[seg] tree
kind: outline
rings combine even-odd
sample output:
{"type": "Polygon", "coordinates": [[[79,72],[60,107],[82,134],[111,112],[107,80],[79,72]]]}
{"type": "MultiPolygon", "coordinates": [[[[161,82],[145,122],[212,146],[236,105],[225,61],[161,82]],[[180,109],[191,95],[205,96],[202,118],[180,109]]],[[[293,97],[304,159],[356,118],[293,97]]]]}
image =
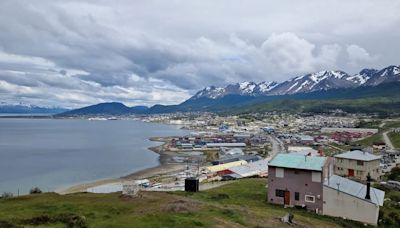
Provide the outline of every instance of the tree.
{"type": "Polygon", "coordinates": [[[40,188],[36,187],[35,187],[31,189],[30,190],[30,194],[38,194],[42,193],[42,190],[40,188]]]}

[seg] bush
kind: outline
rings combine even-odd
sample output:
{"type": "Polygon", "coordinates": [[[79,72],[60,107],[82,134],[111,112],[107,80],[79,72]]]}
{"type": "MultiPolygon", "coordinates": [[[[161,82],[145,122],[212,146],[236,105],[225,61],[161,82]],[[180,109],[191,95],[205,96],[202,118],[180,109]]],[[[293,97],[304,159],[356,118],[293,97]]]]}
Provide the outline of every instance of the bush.
{"type": "Polygon", "coordinates": [[[31,189],[30,190],[30,194],[38,194],[42,193],[42,190],[40,188],[36,187],[35,187],[31,189]]]}
{"type": "Polygon", "coordinates": [[[400,181],[400,167],[394,167],[391,171],[388,177],[390,179],[388,180],[393,180],[400,181]]]}
{"type": "Polygon", "coordinates": [[[217,193],[219,194],[212,195],[210,198],[210,199],[215,200],[222,200],[231,198],[229,196],[229,195],[222,193],[217,193]]]}
{"type": "Polygon", "coordinates": [[[5,199],[10,198],[14,197],[13,196],[13,193],[9,192],[4,192],[1,196],[1,198],[5,199]]]}

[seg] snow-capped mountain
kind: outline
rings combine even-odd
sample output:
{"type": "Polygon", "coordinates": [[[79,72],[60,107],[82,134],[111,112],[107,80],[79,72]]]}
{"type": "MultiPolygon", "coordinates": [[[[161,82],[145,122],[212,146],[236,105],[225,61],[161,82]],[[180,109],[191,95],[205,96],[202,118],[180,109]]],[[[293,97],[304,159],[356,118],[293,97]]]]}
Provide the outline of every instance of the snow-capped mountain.
{"type": "Polygon", "coordinates": [[[358,86],[358,84],[348,79],[350,76],[346,73],[342,71],[322,71],[310,74],[302,76],[293,78],[280,84],[270,91],[269,95],[280,95],[300,93],[310,92],[322,90],[327,90],[337,88],[349,88],[358,86]]]}
{"type": "Polygon", "coordinates": [[[400,66],[390,66],[381,70],[371,69],[364,69],[354,75],[350,75],[345,72],[337,70],[335,71],[322,71],[308,74],[290,79],[281,83],[274,82],[265,82],[257,83],[245,81],[245,82],[234,84],[230,84],[225,87],[219,87],[211,86],[204,89],[195,94],[191,99],[192,100],[204,97],[214,99],[221,98],[227,95],[259,96],[280,95],[303,93],[325,90],[345,88],[354,88],[362,86],[375,86],[384,83],[400,81],[400,66]]]}
{"type": "Polygon", "coordinates": [[[360,85],[362,85],[366,83],[378,70],[374,69],[363,69],[363,70],[358,73],[358,74],[348,77],[348,80],[350,80],[360,85]]]}
{"type": "Polygon", "coordinates": [[[270,91],[278,85],[278,83],[274,81],[272,82],[262,82],[258,84],[253,82],[249,82],[245,81],[245,82],[233,84],[230,84],[225,87],[220,87],[210,86],[196,93],[191,99],[197,99],[203,97],[214,99],[221,98],[227,95],[234,95],[253,96],[257,96],[268,95],[269,90],[270,91]]]}
{"type": "Polygon", "coordinates": [[[400,67],[398,66],[389,66],[373,74],[370,78],[366,83],[366,85],[374,86],[378,85],[382,83],[388,83],[398,81],[400,81],[400,67]]]}

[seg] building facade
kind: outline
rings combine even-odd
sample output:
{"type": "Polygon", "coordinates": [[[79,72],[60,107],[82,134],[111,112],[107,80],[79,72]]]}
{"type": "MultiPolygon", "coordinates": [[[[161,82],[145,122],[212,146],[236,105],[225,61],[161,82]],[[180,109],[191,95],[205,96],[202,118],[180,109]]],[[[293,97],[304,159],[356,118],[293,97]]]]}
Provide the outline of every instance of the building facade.
{"type": "Polygon", "coordinates": [[[335,174],[342,176],[353,178],[365,181],[368,174],[369,173],[373,180],[380,180],[381,173],[380,170],[380,156],[377,156],[370,153],[358,150],[357,150],[339,154],[334,156],[335,160],[335,174]]]}
{"type": "Polygon", "coordinates": [[[315,157],[292,154],[278,154],[268,163],[268,202],[275,204],[279,204],[289,206],[298,206],[321,213],[323,208],[323,183],[333,171],[332,159],[325,157],[315,157]]]}
{"type": "Polygon", "coordinates": [[[379,207],[383,205],[384,197],[385,193],[381,190],[370,187],[369,184],[365,185],[336,175],[331,176],[329,181],[325,181],[323,189],[323,196],[324,200],[323,205],[323,214],[336,217],[340,217],[374,225],[377,225],[379,214],[379,207]]]}

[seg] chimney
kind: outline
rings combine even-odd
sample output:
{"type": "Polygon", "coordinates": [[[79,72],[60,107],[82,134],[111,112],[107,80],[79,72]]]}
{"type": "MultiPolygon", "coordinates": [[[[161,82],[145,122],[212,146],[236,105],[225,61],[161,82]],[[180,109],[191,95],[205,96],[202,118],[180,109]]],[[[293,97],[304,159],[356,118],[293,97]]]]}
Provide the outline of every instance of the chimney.
{"type": "Polygon", "coordinates": [[[371,199],[370,194],[370,190],[371,178],[370,173],[368,173],[367,178],[367,186],[365,199],[371,200],[369,199],[371,199]]]}

